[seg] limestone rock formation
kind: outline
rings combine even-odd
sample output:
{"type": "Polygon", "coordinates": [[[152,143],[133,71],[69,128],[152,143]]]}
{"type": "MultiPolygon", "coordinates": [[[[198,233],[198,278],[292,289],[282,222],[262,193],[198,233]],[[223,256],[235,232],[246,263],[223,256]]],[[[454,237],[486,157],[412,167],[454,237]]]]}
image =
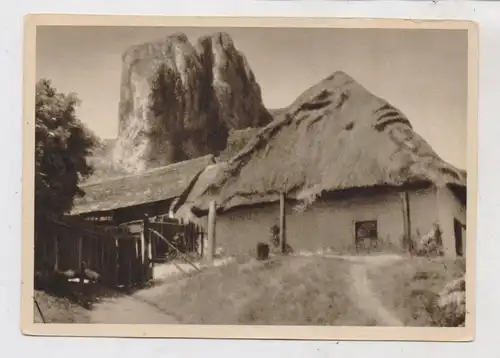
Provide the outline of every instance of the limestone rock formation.
{"type": "Polygon", "coordinates": [[[146,169],[196,157],[210,153],[217,154],[226,147],[227,138],[229,130],[266,125],[273,119],[262,103],[260,88],[244,56],[235,46],[229,35],[221,32],[199,39],[196,45],[192,45],[184,34],[174,34],[162,40],[134,46],[126,50],[123,57],[119,113],[119,134],[113,153],[113,162],[131,172],[137,172],[146,169]]]}

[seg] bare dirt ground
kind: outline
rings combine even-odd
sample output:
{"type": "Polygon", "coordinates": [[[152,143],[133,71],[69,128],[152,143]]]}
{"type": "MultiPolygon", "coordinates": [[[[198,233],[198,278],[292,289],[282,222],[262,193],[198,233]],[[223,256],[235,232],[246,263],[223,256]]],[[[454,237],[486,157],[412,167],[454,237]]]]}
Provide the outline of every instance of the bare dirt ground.
{"type": "MultiPolygon", "coordinates": [[[[158,306],[155,302],[162,299],[157,297],[159,293],[167,289],[171,285],[175,284],[177,280],[196,271],[194,267],[186,263],[177,262],[175,263],[163,264],[155,266],[154,271],[154,277],[158,284],[154,287],[142,290],[128,296],[116,297],[110,297],[95,305],[90,313],[90,323],[127,324],[170,324],[179,323],[174,312],[167,311],[158,306]]],[[[230,263],[231,259],[216,259],[213,264],[213,267],[219,267],[230,263]]],[[[195,266],[202,270],[207,268],[203,265],[196,262],[195,266]]]]}
{"type": "Polygon", "coordinates": [[[256,260],[230,268],[222,268],[231,262],[219,263],[220,268],[209,268],[204,272],[187,277],[185,272],[172,278],[169,267],[161,269],[169,274],[169,279],[153,288],[145,289],[129,296],[107,299],[96,305],[90,314],[90,323],[163,324],[181,323],[256,324],[328,324],[402,326],[403,324],[382,302],[381,298],[375,294],[372,288],[375,283],[368,278],[367,271],[374,267],[383,267],[403,258],[394,255],[360,256],[315,255],[307,256],[287,257],[265,268],[256,260]],[[290,312],[276,312],[277,306],[290,312]],[[309,277],[312,283],[306,283],[309,277]],[[318,260],[325,260],[318,265],[318,260]],[[316,309],[321,312],[311,312],[316,309]],[[324,292],[320,291],[323,286],[324,292]]]}
{"type": "Polygon", "coordinates": [[[159,308],[153,304],[143,300],[135,295],[105,300],[97,305],[90,313],[90,323],[113,324],[173,324],[178,323],[172,313],[166,312],[159,308]]]}

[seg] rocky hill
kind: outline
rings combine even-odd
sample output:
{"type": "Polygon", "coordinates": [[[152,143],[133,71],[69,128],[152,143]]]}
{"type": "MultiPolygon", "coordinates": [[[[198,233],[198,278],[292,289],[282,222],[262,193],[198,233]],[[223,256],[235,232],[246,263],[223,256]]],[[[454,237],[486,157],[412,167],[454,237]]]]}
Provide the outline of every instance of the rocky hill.
{"type": "Polygon", "coordinates": [[[124,52],[122,59],[122,71],[119,112],[119,133],[112,155],[115,165],[129,172],[136,172],[146,169],[196,157],[210,153],[216,155],[226,147],[229,131],[266,125],[273,119],[262,103],[261,90],[245,57],[235,46],[231,38],[226,33],[217,33],[199,39],[194,46],[184,34],[176,34],[161,40],[131,47],[124,52]]]}

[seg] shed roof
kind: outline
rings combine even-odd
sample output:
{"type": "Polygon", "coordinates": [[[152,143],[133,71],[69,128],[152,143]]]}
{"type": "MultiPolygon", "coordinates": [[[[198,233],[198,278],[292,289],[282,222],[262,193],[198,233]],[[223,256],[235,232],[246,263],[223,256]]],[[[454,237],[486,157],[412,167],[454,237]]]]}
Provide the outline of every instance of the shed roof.
{"type": "Polygon", "coordinates": [[[101,212],[153,202],[172,199],[179,196],[198,173],[202,171],[205,167],[215,162],[212,155],[205,156],[186,161],[176,163],[166,166],[152,169],[138,174],[122,176],[90,183],[86,183],[80,186],[85,194],[84,197],[75,199],[75,204],[70,214],[76,215],[93,212],[101,212]]]}

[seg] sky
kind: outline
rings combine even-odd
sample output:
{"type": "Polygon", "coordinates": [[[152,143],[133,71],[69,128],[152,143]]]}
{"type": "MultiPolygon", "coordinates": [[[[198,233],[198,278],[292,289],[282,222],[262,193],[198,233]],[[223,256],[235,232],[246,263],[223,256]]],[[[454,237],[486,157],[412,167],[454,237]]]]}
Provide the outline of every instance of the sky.
{"type": "Polygon", "coordinates": [[[268,108],[281,108],[289,105],[305,90],[337,70],[342,70],[374,94],[386,100],[399,109],[408,117],[414,128],[434,149],[443,159],[460,168],[466,168],[467,86],[467,32],[459,30],[352,29],[313,28],[206,28],[142,27],[40,27],[37,32],[37,79],[46,78],[61,92],[76,92],[81,101],[76,115],[101,138],[117,137],[122,53],[130,46],[160,39],[173,33],[184,32],[193,43],[201,36],[222,30],[230,34],[237,48],[244,53],[261,87],[264,104],[268,108]]]}

